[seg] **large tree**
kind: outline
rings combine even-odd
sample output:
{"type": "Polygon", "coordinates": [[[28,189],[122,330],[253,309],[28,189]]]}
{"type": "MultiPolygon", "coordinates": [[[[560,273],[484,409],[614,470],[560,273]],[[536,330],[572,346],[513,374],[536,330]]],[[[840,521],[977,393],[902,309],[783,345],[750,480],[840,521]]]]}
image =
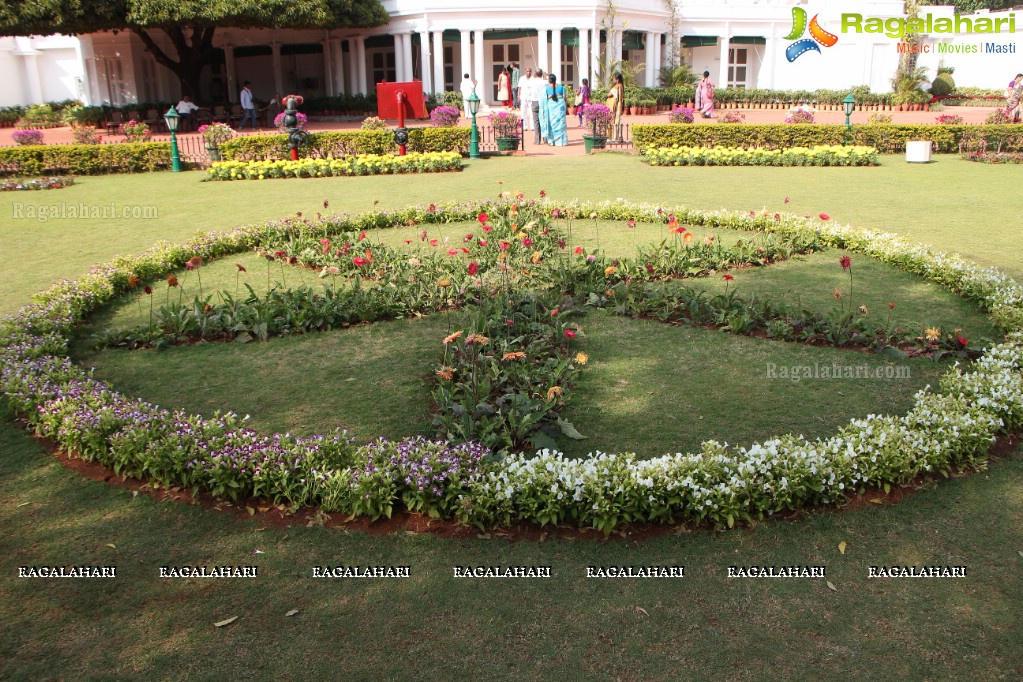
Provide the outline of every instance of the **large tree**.
{"type": "Polygon", "coordinates": [[[1020,0],[944,0],[941,2],[936,2],[933,4],[950,4],[955,6],[957,12],[965,14],[974,13],[979,9],[987,9],[994,11],[1008,10],[1019,4],[1020,0]]]}
{"type": "Polygon", "coordinates": [[[0,4],[0,35],[46,35],[57,33],[73,35],[108,30],[129,30],[138,35],[155,60],[175,73],[181,82],[182,92],[197,92],[201,73],[213,55],[213,37],[217,28],[340,28],[377,26],[388,23],[389,16],[378,0],[3,0],[0,4]],[[154,37],[163,32],[174,48],[166,51],[154,37]]]}

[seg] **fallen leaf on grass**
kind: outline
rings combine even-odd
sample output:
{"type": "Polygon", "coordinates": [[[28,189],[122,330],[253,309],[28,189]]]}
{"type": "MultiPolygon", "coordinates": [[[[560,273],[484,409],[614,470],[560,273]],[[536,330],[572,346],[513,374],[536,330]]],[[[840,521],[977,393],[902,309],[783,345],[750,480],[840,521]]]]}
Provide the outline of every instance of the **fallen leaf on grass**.
{"type": "Polygon", "coordinates": [[[838,592],[837,588],[831,581],[827,581],[826,583],[828,588],[833,591],[838,592]]]}
{"type": "Polygon", "coordinates": [[[264,553],[263,550],[262,550],[257,549],[253,550],[253,555],[262,554],[264,553]]]}
{"type": "Polygon", "coordinates": [[[842,541],[838,544],[838,548],[841,554],[844,556],[847,545],[846,541],[842,541]]]}
{"type": "Polygon", "coordinates": [[[254,508],[250,506],[246,506],[246,512],[247,512],[249,516],[253,516],[255,514],[255,510],[254,508]]]}
{"type": "Polygon", "coordinates": [[[641,607],[636,606],[635,609],[637,612],[641,613],[646,616],[649,616],[648,612],[644,609],[641,607]]]}
{"type": "Polygon", "coordinates": [[[116,545],[112,543],[107,543],[106,546],[112,549],[116,549],[116,545]]]}
{"type": "Polygon", "coordinates": [[[237,615],[215,623],[214,624],[215,627],[223,627],[232,623],[238,619],[237,615]]]}
{"type": "Polygon", "coordinates": [[[1023,556],[1023,551],[1019,551],[1018,553],[1022,558],[1023,556]]]}
{"type": "Polygon", "coordinates": [[[286,617],[290,617],[295,615],[300,612],[299,611],[298,609],[293,609],[288,611],[285,615],[286,617]]]}
{"type": "Polygon", "coordinates": [[[877,504],[881,504],[883,503],[882,499],[878,498],[873,498],[869,500],[872,503],[877,504]]]}
{"type": "Polygon", "coordinates": [[[31,502],[25,502],[18,505],[17,504],[17,508],[19,508],[33,503],[31,502]]]}

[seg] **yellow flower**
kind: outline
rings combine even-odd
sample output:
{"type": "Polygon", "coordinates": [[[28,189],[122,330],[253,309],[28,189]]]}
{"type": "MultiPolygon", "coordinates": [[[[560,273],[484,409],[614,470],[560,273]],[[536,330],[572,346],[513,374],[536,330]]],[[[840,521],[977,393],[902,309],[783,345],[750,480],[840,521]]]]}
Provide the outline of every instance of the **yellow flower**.
{"type": "Polygon", "coordinates": [[[462,336],[463,332],[462,330],[459,330],[449,335],[443,340],[443,344],[446,345],[462,336]]]}
{"type": "Polygon", "coordinates": [[[538,264],[540,262],[542,254],[538,251],[535,251],[531,258],[531,262],[534,264],[538,264]]]}
{"type": "Polygon", "coordinates": [[[925,335],[928,341],[936,341],[940,336],[940,331],[936,328],[931,327],[925,330],[925,335]]]}
{"type": "Polygon", "coordinates": [[[867,306],[863,305],[859,306],[858,311],[861,315],[866,315],[868,314],[868,310],[867,306]]]}
{"type": "Polygon", "coordinates": [[[563,395],[563,389],[559,386],[552,386],[547,392],[547,400],[553,400],[557,397],[563,395]]]}
{"type": "Polygon", "coordinates": [[[451,286],[452,283],[450,278],[445,277],[438,281],[438,287],[445,288],[451,286]]]}
{"type": "Polygon", "coordinates": [[[575,357],[575,362],[580,365],[585,365],[588,361],[588,357],[584,352],[579,352],[575,357]]]}
{"type": "Polygon", "coordinates": [[[609,276],[615,273],[617,271],[616,270],[615,266],[608,266],[604,271],[605,276],[609,276]]]}

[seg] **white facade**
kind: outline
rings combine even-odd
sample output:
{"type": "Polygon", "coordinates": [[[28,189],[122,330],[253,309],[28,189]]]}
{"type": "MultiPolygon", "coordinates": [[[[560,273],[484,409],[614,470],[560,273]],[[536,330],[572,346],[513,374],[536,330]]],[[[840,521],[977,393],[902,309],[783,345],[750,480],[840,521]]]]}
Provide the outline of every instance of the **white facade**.
{"type": "MultiPolygon", "coordinates": [[[[425,93],[456,89],[466,71],[477,83],[481,99],[495,103],[497,70],[510,61],[557,74],[562,82],[578,83],[584,77],[597,84],[621,61],[629,61],[638,85],[653,86],[674,54],[700,72],[709,71],[719,87],[787,89],[837,89],[866,84],[878,92],[886,92],[898,62],[898,40],[879,33],[840,32],[843,12],[885,19],[902,17],[902,0],[676,0],[674,13],[666,0],[518,0],[508,3],[482,3],[478,0],[381,0],[392,19],[387,26],[360,30],[258,30],[218,29],[213,43],[221,51],[215,64],[206,69],[199,93],[186,93],[200,101],[237,100],[242,81],[250,80],[258,97],[265,100],[273,93],[293,92],[313,97],[373,92],[376,81],[422,80],[425,93]],[[793,43],[793,7],[799,7],[838,37],[836,44],[788,62],[784,50],[793,43]]],[[[123,103],[176,100],[181,94],[177,77],[155,61],[131,31],[70,37],[0,39],[0,73],[13,74],[0,92],[0,103],[25,103],[78,97],[90,103],[123,103]]],[[[920,54],[919,64],[929,67],[932,78],[938,65],[954,66],[959,85],[1000,88],[1021,69],[1017,47],[1007,54],[920,54]]],[[[925,35],[924,44],[975,43],[984,38],[1018,46],[1023,36],[1023,11],[1013,35],[925,35]]],[[[951,16],[952,7],[925,7],[936,16],[951,16]]]]}

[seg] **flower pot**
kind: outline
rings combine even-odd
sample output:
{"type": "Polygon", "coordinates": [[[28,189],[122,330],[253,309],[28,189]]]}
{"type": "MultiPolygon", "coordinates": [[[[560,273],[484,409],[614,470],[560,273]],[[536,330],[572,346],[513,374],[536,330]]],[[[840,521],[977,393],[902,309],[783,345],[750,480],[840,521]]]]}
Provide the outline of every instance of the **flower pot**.
{"type": "Polygon", "coordinates": [[[220,152],[218,146],[207,143],[206,142],[205,147],[211,162],[217,161],[221,161],[222,157],[220,152]]]}
{"type": "Polygon", "coordinates": [[[594,149],[605,149],[607,139],[605,136],[583,135],[585,151],[587,154],[591,154],[594,149]]]}
{"type": "Polygon", "coordinates": [[[500,136],[496,138],[499,151],[512,151],[518,148],[519,138],[517,137],[502,137],[500,136]]]}

